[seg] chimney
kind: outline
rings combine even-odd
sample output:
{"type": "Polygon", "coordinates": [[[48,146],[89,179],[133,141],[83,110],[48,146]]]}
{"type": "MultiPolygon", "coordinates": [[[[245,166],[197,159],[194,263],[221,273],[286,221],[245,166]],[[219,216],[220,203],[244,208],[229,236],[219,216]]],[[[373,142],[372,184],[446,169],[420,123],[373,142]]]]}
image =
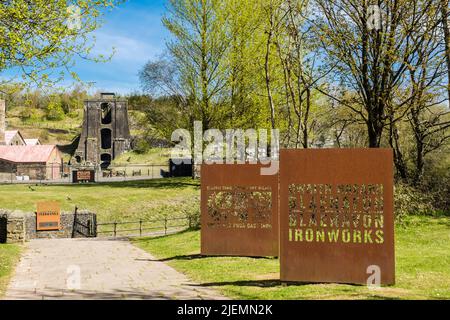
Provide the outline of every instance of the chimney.
{"type": "Polygon", "coordinates": [[[5,124],[6,112],[6,105],[5,100],[0,99],[0,145],[5,145],[5,130],[6,122],[5,124]]]}

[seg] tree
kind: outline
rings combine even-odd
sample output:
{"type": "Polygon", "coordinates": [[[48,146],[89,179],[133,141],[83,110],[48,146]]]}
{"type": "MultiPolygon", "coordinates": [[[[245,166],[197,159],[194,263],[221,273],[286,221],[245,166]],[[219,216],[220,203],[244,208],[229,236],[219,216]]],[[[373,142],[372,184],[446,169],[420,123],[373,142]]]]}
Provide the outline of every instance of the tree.
{"type": "Polygon", "coordinates": [[[321,10],[316,23],[326,56],[325,59],[336,64],[333,81],[344,84],[348,90],[358,94],[351,104],[347,104],[355,113],[365,121],[368,134],[368,147],[379,147],[384,129],[388,124],[390,119],[394,122],[398,121],[405,113],[394,119],[390,118],[390,113],[409,105],[414,96],[397,94],[408,85],[406,73],[411,62],[415,58],[416,48],[412,43],[410,39],[425,34],[436,27],[431,23],[424,28],[424,18],[429,10],[435,10],[435,1],[429,0],[416,0],[412,1],[400,0],[391,0],[379,2],[379,9],[374,11],[369,1],[351,0],[347,1],[335,0],[315,0],[321,10]],[[379,10],[381,15],[376,15],[379,10]],[[400,95],[404,99],[398,99],[400,95]]]}
{"type": "MultiPolygon", "coordinates": [[[[276,36],[276,45],[284,76],[284,84],[288,119],[287,136],[287,145],[290,145],[292,140],[294,147],[310,148],[312,141],[312,129],[315,124],[314,113],[318,111],[319,101],[323,95],[317,90],[324,86],[321,82],[334,67],[320,63],[320,49],[312,31],[313,25],[307,19],[310,15],[311,9],[307,0],[285,0],[280,8],[280,17],[281,21],[279,31],[276,36]],[[293,117],[291,117],[291,106],[293,111],[293,117]]],[[[324,109],[327,108],[322,105],[320,107],[324,109]]]]}
{"type": "Polygon", "coordinates": [[[56,121],[61,120],[63,119],[65,115],[64,112],[60,96],[58,94],[54,94],[49,97],[49,101],[46,110],[46,116],[48,120],[56,121]]]}
{"type": "Polygon", "coordinates": [[[449,102],[450,100],[450,31],[448,21],[450,12],[449,11],[449,0],[440,0],[441,20],[443,32],[442,31],[443,36],[444,37],[442,37],[445,48],[445,58],[447,66],[447,91],[449,102]]]}
{"type": "Polygon", "coordinates": [[[66,72],[70,72],[73,78],[78,79],[77,75],[71,71],[74,61],[74,56],[99,61],[106,59],[102,56],[92,57],[90,53],[93,45],[91,35],[99,26],[102,9],[114,7],[121,0],[75,0],[71,1],[61,0],[38,0],[34,1],[22,0],[0,1],[0,72],[12,68],[20,68],[24,79],[40,84],[60,80],[66,72]],[[58,78],[50,80],[50,75],[59,70],[58,78]]]}
{"type": "Polygon", "coordinates": [[[193,112],[198,120],[202,121],[204,129],[212,128],[214,123],[218,124],[226,112],[219,106],[226,82],[226,78],[223,68],[223,57],[228,47],[225,35],[224,26],[226,19],[223,14],[224,5],[222,0],[170,0],[169,12],[167,16],[163,18],[163,23],[176,39],[167,45],[180,74],[179,80],[191,101],[193,112]]]}

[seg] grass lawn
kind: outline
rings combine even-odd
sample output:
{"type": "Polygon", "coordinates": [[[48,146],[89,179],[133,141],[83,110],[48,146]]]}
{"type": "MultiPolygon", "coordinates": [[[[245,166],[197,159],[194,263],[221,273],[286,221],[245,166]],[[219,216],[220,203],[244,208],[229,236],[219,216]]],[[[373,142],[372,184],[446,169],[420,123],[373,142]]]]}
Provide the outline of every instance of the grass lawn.
{"type": "Polygon", "coordinates": [[[168,165],[168,163],[170,156],[171,148],[152,148],[145,153],[129,152],[123,154],[118,156],[117,158],[113,160],[112,164],[115,166],[125,165],[140,164],[168,165]]]}
{"type": "Polygon", "coordinates": [[[450,299],[450,218],[438,218],[413,216],[406,218],[402,224],[396,226],[396,285],[377,289],[369,289],[365,286],[333,284],[291,284],[284,287],[277,279],[279,275],[278,259],[268,258],[217,257],[200,257],[200,231],[189,231],[164,237],[136,239],[134,243],[205,286],[215,287],[224,294],[232,298],[247,299],[450,299]]]}
{"type": "Polygon", "coordinates": [[[0,244],[0,296],[1,298],[4,294],[15,265],[18,262],[21,250],[21,246],[12,244],[0,244]]]}
{"type": "Polygon", "coordinates": [[[134,221],[138,219],[159,219],[165,216],[172,217],[179,217],[198,212],[200,192],[199,182],[190,178],[175,178],[171,179],[159,179],[143,181],[116,182],[88,185],[42,185],[37,186],[19,185],[0,185],[0,208],[15,210],[30,211],[36,211],[36,201],[55,200],[60,202],[63,211],[73,211],[76,205],[79,209],[88,209],[97,213],[97,222],[118,221],[134,221]]]}

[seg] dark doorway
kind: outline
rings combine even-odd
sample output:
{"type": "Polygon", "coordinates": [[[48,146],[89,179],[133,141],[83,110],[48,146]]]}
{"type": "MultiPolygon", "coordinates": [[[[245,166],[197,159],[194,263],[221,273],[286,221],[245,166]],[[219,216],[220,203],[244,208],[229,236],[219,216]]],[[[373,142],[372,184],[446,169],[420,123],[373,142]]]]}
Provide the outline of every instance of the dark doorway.
{"type": "Polygon", "coordinates": [[[112,108],[110,104],[108,103],[102,103],[101,105],[102,117],[102,121],[101,119],[102,124],[110,124],[112,121],[112,108]]]}
{"type": "Polygon", "coordinates": [[[101,130],[101,148],[104,149],[110,149],[112,145],[112,143],[111,130],[106,128],[102,129],[101,130]]]}
{"type": "Polygon", "coordinates": [[[110,154],[101,154],[101,168],[104,169],[108,168],[110,164],[112,159],[110,154]]]}

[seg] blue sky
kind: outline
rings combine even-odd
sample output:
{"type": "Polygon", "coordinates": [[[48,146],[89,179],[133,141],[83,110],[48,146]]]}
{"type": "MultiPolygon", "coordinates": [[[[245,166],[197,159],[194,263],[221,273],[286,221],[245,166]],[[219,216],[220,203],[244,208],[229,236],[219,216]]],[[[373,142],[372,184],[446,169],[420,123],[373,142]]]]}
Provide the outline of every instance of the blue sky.
{"type": "MultiPolygon", "coordinates": [[[[111,61],[103,63],[96,63],[80,59],[76,61],[75,70],[83,82],[92,83],[92,91],[98,90],[125,94],[136,90],[140,91],[140,85],[138,77],[138,72],[147,61],[162,54],[166,48],[165,44],[169,37],[169,32],[162,26],[161,19],[165,11],[165,0],[129,0],[105,14],[103,18],[105,24],[94,33],[97,39],[93,54],[102,53],[109,55],[114,47],[116,52],[111,61]]],[[[70,75],[61,85],[67,85],[71,83],[70,75]]],[[[4,75],[8,76],[12,74],[11,70],[4,75]]]]}
{"type": "Polygon", "coordinates": [[[104,17],[105,23],[96,33],[97,40],[94,52],[111,53],[114,46],[115,54],[110,62],[96,63],[82,60],[77,63],[75,70],[84,82],[95,82],[94,87],[99,90],[120,93],[125,93],[140,89],[139,79],[137,74],[142,67],[149,59],[156,58],[165,51],[165,41],[169,38],[169,34],[162,25],[161,20],[165,10],[165,0],[129,0],[111,11],[106,13],[104,17]]]}

